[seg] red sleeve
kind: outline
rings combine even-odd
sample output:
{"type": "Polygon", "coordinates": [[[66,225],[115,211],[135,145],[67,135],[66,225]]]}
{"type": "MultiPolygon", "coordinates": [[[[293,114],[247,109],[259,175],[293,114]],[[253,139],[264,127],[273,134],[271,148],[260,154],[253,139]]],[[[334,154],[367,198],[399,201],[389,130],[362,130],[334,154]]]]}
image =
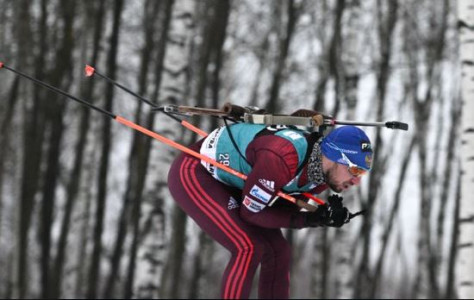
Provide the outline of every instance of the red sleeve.
{"type": "Polygon", "coordinates": [[[302,227],[302,216],[293,210],[286,210],[281,208],[267,207],[270,202],[276,195],[290,180],[294,178],[297,169],[298,159],[298,154],[292,143],[281,137],[271,135],[259,137],[250,143],[246,153],[248,161],[253,165],[252,170],[249,174],[244,186],[242,196],[242,204],[240,210],[240,214],[243,219],[248,222],[261,227],[270,228],[287,228],[294,227],[298,228],[302,227]]]}

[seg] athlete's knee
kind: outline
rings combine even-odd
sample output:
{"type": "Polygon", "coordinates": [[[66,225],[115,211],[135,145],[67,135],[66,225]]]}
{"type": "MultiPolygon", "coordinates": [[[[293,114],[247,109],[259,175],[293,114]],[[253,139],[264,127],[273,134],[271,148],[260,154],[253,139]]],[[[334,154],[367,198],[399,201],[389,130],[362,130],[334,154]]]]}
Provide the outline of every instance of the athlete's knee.
{"type": "Polygon", "coordinates": [[[257,240],[251,240],[251,241],[239,247],[236,247],[230,250],[233,257],[241,256],[246,257],[251,256],[253,261],[261,261],[264,254],[267,250],[267,244],[266,246],[264,242],[261,242],[257,240]]]}

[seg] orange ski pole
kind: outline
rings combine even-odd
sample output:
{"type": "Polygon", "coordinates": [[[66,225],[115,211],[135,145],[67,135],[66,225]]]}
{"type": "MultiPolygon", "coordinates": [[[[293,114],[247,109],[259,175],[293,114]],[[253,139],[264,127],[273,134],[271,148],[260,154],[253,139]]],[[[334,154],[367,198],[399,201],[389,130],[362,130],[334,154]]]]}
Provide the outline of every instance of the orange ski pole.
{"type": "MultiPolygon", "coordinates": [[[[91,77],[95,74],[104,79],[113,85],[118,87],[128,93],[134,96],[140,100],[153,107],[158,109],[158,106],[150,100],[143,97],[124,86],[116,81],[100,73],[93,67],[89,65],[85,65],[85,74],[87,77],[91,77]]],[[[198,128],[192,124],[184,120],[181,120],[170,114],[163,112],[166,115],[172,118],[176,121],[180,123],[185,127],[193,131],[199,135],[203,137],[207,136],[207,133],[198,128]]]]}
{"type": "MultiPolygon", "coordinates": [[[[143,133],[157,140],[195,157],[205,161],[227,172],[244,180],[246,180],[247,176],[232,169],[214,160],[188,148],[165,137],[147,129],[135,123],[96,106],[84,100],[74,96],[57,88],[7,66],[2,62],[0,62],[0,69],[6,69],[22,77],[30,80],[44,87],[60,94],[70,99],[80,103],[87,107],[102,113],[112,118],[116,121],[128,127],[143,133]]],[[[300,207],[308,210],[309,211],[315,211],[317,207],[295,198],[282,192],[279,191],[277,195],[286,200],[294,203],[300,207]]]]}
{"type": "MultiPolygon", "coordinates": [[[[99,72],[93,67],[89,65],[86,65],[84,70],[87,77],[92,77],[93,75],[97,75],[107,81],[113,85],[118,87],[128,93],[134,96],[140,100],[154,108],[159,108],[153,102],[136,93],[114,80],[104,75],[99,72]]],[[[175,120],[181,124],[185,127],[191,130],[202,137],[207,137],[208,133],[193,125],[185,120],[181,120],[163,110],[159,110],[175,120]]],[[[303,193],[303,195],[321,205],[326,203],[322,200],[309,193],[303,193]]]]}

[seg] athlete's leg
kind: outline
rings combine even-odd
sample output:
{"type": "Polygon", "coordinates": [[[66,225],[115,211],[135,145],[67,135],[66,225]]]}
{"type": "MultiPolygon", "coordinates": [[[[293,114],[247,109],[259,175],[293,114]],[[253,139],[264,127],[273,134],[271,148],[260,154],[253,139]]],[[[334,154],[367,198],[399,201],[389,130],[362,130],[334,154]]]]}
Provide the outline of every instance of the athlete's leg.
{"type": "Polygon", "coordinates": [[[266,249],[270,247],[262,238],[260,232],[262,228],[251,225],[240,218],[239,209],[231,199],[240,200],[235,190],[215,180],[200,164],[198,160],[187,155],[180,155],[173,164],[169,172],[168,183],[171,193],[182,209],[208,234],[231,252],[231,259],[224,273],[221,292],[221,298],[249,298],[253,277],[266,249]]]}
{"type": "Polygon", "coordinates": [[[267,250],[262,258],[260,274],[258,295],[260,299],[288,299],[289,297],[290,273],[289,275],[291,260],[291,248],[289,244],[282,234],[281,229],[267,229],[261,234],[269,246],[268,252],[267,250]]]}

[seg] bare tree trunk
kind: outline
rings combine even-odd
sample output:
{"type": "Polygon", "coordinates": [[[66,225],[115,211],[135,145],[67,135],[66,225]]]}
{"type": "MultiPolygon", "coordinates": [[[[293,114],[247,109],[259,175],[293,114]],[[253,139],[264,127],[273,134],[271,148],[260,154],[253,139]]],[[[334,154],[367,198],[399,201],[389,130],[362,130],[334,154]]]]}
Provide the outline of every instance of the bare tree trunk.
{"type": "MultiPolygon", "coordinates": [[[[139,243],[140,231],[140,219],[142,208],[142,200],[144,187],[147,175],[149,161],[151,148],[151,139],[147,137],[143,136],[138,142],[139,143],[137,152],[138,156],[137,169],[137,185],[133,200],[134,204],[132,214],[133,235],[128,269],[124,295],[124,298],[131,298],[133,293],[137,255],[139,243]]],[[[159,91],[161,84],[161,74],[163,70],[164,59],[166,52],[166,44],[170,25],[172,8],[175,0],[169,0],[164,3],[162,10],[161,33],[157,51],[155,74],[155,92],[152,99],[156,102],[159,96],[159,91]]],[[[147,128],[152,129],[155,117],[155,113],[151,112],[148,116],[147,128]]],[[[146,81],[144,77],[143,82],[146,81]]]]}
{"type": "MultiPolygon", "coordinates": [[[[211,0],[213,1],[204,2],[207,4],[202,4],[201,8],[203,12],[202,18],[204,18],[202,32],[200,32],[202,39],[202,43],[199,50],[199,56],[197,70],[196,95],[197,106],[206,106],[206,100],[208,84],[208,79],[209,71],[208,69],[211,58],[212,50],[212,43],[214,39],[213,35],[215,32],[213,27],[214,23],[212,22],[215,16],[215,12],[216,6],[218,0],[211,0]]],[[[199,127],[200,120],[199,118],[195,125],[199,127]]]]}
{"type": "Polygon", "coordinates": [[[472,112],[474,108],[474,91],[473,87],[474,69],[473,41],[474,37],[474,8],[472,1],[462,0],[458,0],[458,24],[460,44],[460,54],[462,81],[462,100],[463,104],[462,108],[461,159],[461,191],[459,223],[459,244],[458,255],[456,263],[457,272],[456,285],[459,298],[474,298],[474,274],[472,271],[474,267],[474,203],[471,198],[474,193],[474,165],[474,120],[469,112],[472,112]]]}
{"type": "Polygon", "coordinates": [[[318,71],[319,77],[315,85],[316,87],[314,93],[314,101],[312,106],[313,110],[324,112],[325,110],[325,96],[326,88],[329,77],[329,59],[327,58],[329,55],[329,48],[326,35],[326,24],[329,14],[328,4],[327,0],[322,0],[324,1],[313,2],[314,5],[320,5],[316,9],[321,12],[321,18],[315,19],[317,17],[313,17],[313,23],[321,22],[320,30],[318,30],[318,37],[323,49],[323,53],[320,55],[316,65],[318,71]]]}
{"type": "MultiPolygon", "coordinates": [[[[445,207],[449,197],[448,191],[450,190],[451,177],[454,175],[459,180],[456,180],[456,187],[452,190],[456,191],[454,199],[454,207],[452,217],[453,221],[451,234],[449,236],[450,246],[448,252],[447,275],[446,277],[445,292],[441,299],[452,299],[456,298],[455,285],[454,285],[457,250],[459,235],[459,223],[460,183],[458,165],[460,159],[456,152],[459,148],[460,138],[459,140],[460,132],[457,122],[461,119],[461,105],[460,98],[458,98],[451,108],[451,129],[449,135],[449,140],[448,145],[452,145],[449,147],[446,161],[448,162],[446,169],[441,198],[444,206],[439,209],[444,211],[438,213],[438,223],[443,224],[446,213],[445,207]]],[[[438,230],[443,230],[441,225],[438,230]]],[[[441,240],[437,243],[441,246],[441,240]]],[[[442,235],[442,233],[437,233],[442,235]]]]}
{"type": "MultiPolygon", "coordinates": [[[[447,202],[448,196],[448,192],[452,173],[456,172],[457,184],[454,190],[456,191],[454,202],[453,224],[450,239],[450,246],[448,252],[448,267],[446,279],[446,288],[444,296],[441,298],[448,299],[452,299],[456,298],[455,285],[455,279],[456,259],[458,250],[459,234],[459,216],[460,194],[460,173],[458,169],[459,157],[455,158],[455,150],[459,148],[460,138],[459,140],[460,132],[459,128],[457,125],[457,121],[461,119],[461,102],[459,98],[451,108],[451,127],[448,145],[453,145],[449,148],[446,160],[448,163],[445,180],[443,183],[443,191],[441,196],[441,200],[447,202]]],[[[445,213],[441,214],[441,211],[438,216],[438,221],[442,225],[445,213]],[[443,220],[441,217],[443,214],[443,220]]]]}
{"type": "Polygon", "coordinates": [[[179,292],[178,283],[183,280],[182,275],[182,270],[181,270],[185,252],[186,236],[186,231],[187,215],[177,206],[173,209],[172,222],[172,234],[170,242],[169,255],[167,263],[163,271],[163,279],[162,288],[167,298],[178,298],[179,292]]]}
{"type": "Polygon", "coordinates": [[[8,42],[7,39],[7,23],[8,25],[11,21],[11,20],[8,15],[8,12],[10,12],[10,1],[2,0],[4,1],[0,1],[0,7],[2,7],[2,9],[0,12],[0,53],[4,53],[5,57],[9,57],[10,56],[8,52],[7,51],[7,46],[6,46],[8,42]]]}
{"type": "Polygon", "coordinates": [[[144,204],[147,204],[150,210],[145,219],[139,235],[139,241],[140,247],[137,254],[137,260],[136,273],[140,275],[140,279],[134,286],[134,293],[136,298],[159,298],[160,286],[161,281],[159,272],[164,264],[163,258],[165,238],[165,214],[163,210],[164,199],[160,197],[156,197],[166,185],[161,185],[157,184],[154,189],[150,190],[145,198],[144,204]]]}
{"type": "MultiPolygon", "coordinates": [[[[459,293],[456,289],[456,271],[457,264],[459,245],[460,210],[461,200],[461,170],[458,171],[456,183],[457,182],[456,188],[455,201],[453,216],[453,222],[451,234],[451,242],[449,246],[449,258],[447,274],[447,279],[446,294],[445,299],[459,299],[458,293],[459,293]]],[[[460,158],[458,162],[460,164],[460,158]]]]}
{"type": "Polygon", "coordinates": [[[84,175],[86,188],[85,188],[83,197],[79,196],[78,199],[83,199],[84,205],[80,218],[81,222],[80,234],[77,241],[78,249],[76,262],[77,274],[74,289],[74,295],[78,297],[84,297],[86,292],[87,282],[86,283],[88,265],[87,258],[87,250],[89,243],[89,230],[91,226],[92,214],[93,189],[95,161],[93,153],[98,151],[98,144],[86,156],[90,158],[90,161],[85,164],[84,175]]]}
{"type": "Polygon", "coordinates": [[[347,36],[343,43],[341,56],[345,54],[341,59],[344,72],[343,76],[344,94],[344,100],[347,106],[347,120],[355,119],[355,115],[358,98],[357,96],[360,73],[360,63],[362,55],[359,45],[359,41],[362,30],[360,24],[361,20],[361,3],[357,1],[349,2],[347,9],[349,16],[347,27],[347,36]]]}
{"type": "MultiPolygon", "coordinates": [[[[79,189],[80,179],[82,174],[84,153],[87,142],[87,134],[89,130],[90,120],[90,109],[86,107],[81,107],[81,113],[79,135],[75,149],[75,156],[73,169],[71,173],[70,181],[67,186],[67,198],[62,221],[56,257],[54,263],[54,269],[52,282],[54,282],[53,291],[50,298],[61,298],[61,287],[63,279],[63,268],[64,268],[71,218],[77,199],[79,189]]],[[[103,28],[104,1],[100,1],[96,9],[92,3],[92,9],[85,19],[86,24],[95,23],[94,29],[92,57],[90,61],[91,65],[96,66],[98,59],[100,42],[103,28]]],[[[89,85],[84,89],[81,95],[83,99],[92,99],[94,84],[92,80],[89,85]]]]}
{"type": "MultiPolygon", "coordinates": [[[[223,47],[226,36],[227,25],[228,23],[231,5],[230,0],[221,0],[216,3],[215,14],[213,22],[214,23],[213,27],[215,31],[212,35],[214,37],[212,43],[212,58],[215,66],[214,67],[212,82],[212,103],[211,107],[220,107],[220,100],[219,93],[221,85],[220,82],[220,75],[222,68],[224,58],[223,57],[223,47]]],[[[211,128],[214,128],[218,126],[217,118],[213,118],[211,121],[211,128]]]]}
{"type": "MultiPolygon", "coordinates": [[[[95,222],[92,261],[89,273],[87,298],[96,298],[98,294],[98,285],[100,277],[100,268],[102,249],[102,243],[103,221],[105,213],[107,186],[108,171],[110,151],[112,141],[111,136],[111,121],[109,117],[104,117],[103,121],[104,125],[102,133],[102,145],[99,172],[98,185],[98,191],[97,208],[95,222]]],[[[109,77],[114,79],[116,75],[117,63],[117,57],[121,18],[124,2],[123,0],[118,0],[114,2],[113,17],[113,27],[110,39],[110,45],[107,63],[107,72],[109,77]]],[[[105,96],[106,100],[105,109],[109,111],[112,109],[114,90],[112,85],[107,86],[105,96]]]]}
{"type": "MultiPolygon", "coordinates": [[[[432,14],[430,23],[435,24],[440,21],[438,28],[434,28],[430,44],[426,46],[429,50],[429,56],[433,61],[433,62],[429,69],[429,80],[430,84],[433,88],[433,92],[429,94],[435,94],[436,86],[443,86],[442,70],[441,70],[444,58],[446,39],[446,33],[448,29],[449,1],[445,0],[442,6],[441,16],[436,12],[432,14]],[[437,46],[432,46],[433,44],[437,46]]],[[[441,247],[437,247],[437,238],[442,239],[442,234],[437,237],[435,236],[428,240],[429,251],[428,270],[429,281],[428,286],[430,292],[428,297],[435,298],[443,297],[440,291],[441,288],[439,283],[440,273],[441,256],[442,254],[441,247]]],[[[437,168],[435,167],[431,172],[433,175],[426,174],[427,180],[433,185],[438,184],[436,178],[437,168]]],[[[434,188],[430,188],[427,201],[432,207],[433,192],[434,188]]],[[[433,229],[431,225],[425,233],[432,235],[433,229]]],[[[430,102],[426,96],[425,105],[430,102]]],[[[437,224],[438,228],[445,225],[441,223],[442,224],[437,224]]],[[[432,164],[436,165],[439,161],[436,161],[432,164]]],[[[445,199],[440,198],[443,203],[445,199]]],[[[441,107],[442,102],[438,103],[441,107]]],[[[429,218],[431,220],[431,212],[429,218]]],[[[427,150],[430,150],[429,145],[427,150]]]]}
{"type": "Polygon", "coordinates": [[[0,130],[0,191],[0,239],[1,241],[2,233],[3,199],[3,184],[4,186],[3,178],[5,171],[5,163],[9,158],[10,138],[9,140],[10,134],[11,124],[14,112],[18,97],[20,77],[16,77],[13,82],[9,92],[8,103],[5,112],[4,118],[1,123],[0,130]]]}
{"type": "Polygon", "coordinates": [[[313,270],[319,270],[318,272],[314,272],[312,275],[311,285],[312,289],[312,295],[316,295],[317,298],[326,299],[330,298],[329,283],[330,270],[329,266],[331,261],[331,244],[329,241],[328,232],[328,228],[324,227],[323,228],[319,228],[318,233],[314,233],[316,236],[314,244],[314,252],[318,258],[314,266],[313,270]]]}
{"type": "MultiPolygon", "coordinates": [[[[18,264],[16,268],[16,275],[17,279],[14,297],[21,298],[25,298],[28,294],[29,287],[28,280],[28,259],[29,241],[28,236],[31,223],[31,217],[34,204],[34,197],[38,188],[38,181],[40,170],[40,163],[42,155],[42,142],[44,134],[44,126],[43,105],[40,100],[40,89],[36,86],[34,87],[33,106],[31,110],[25,109],[23,145],[22,177],[20,190],[18,248],[18,264]]],[[[30,49],[30,40],[26,37],[31,36],[29,25],[30,19],[28,1],[17,1],[19,7],[15,7],[18,11],[16,16],[18,24],[18,30],[17,34],[19,39],[18,43],[19,67],[23,69],[28,61],[20,58],[26,57],[26,49],[30,49]]],[[[41,1],[41,14],[39,27],[40,37],[39,54],[35,64],[35,73],[36,77],[42,78],[44,63],[44,57],[47,45],[46,30],[46,23],[47,13],[46,8],[47,0],[41,1]]]]}
{"type": "MultiPolygon", "coordinates": [[[[357,91],[359,76],[360,51],[358,45],[358,36],[361,32],[359,24],[360,3],[356,1],[349,2],[340,0],[337,3],[334,14],[334,31],[329,49],[329,73],[335,82],[334,86],[335,92],[335,105],[331,115],[338,116],[345,103],[347,107],[345,111],[347,119],[353,119],[357,118],[356,114],[357,98],[357,91]]],[[[330,244],[331,249],[340,249],[333,254],[331,272],[325,276],[331,276],[331,284],[328,288],[331,293],[327,296],[337,298],[350,298],[354,288],[353,286],[354,282],[352,275],[354,266],[356,265],[353,261],[351,252],[353,240],[350,235],[350,232],[343,230],[337,230],[330,244]]],[[[345,198],[360,201],[360,188],[346,195],[345,198]]]]}
{"type": "MultiPolygon", "coordinates": [[[[451,145],[448,148],[446,158],[447,165],[444,174],[440,199],[441,201],[440,207],[437,218],[437,222],[438,226],[437,231],[437,248],[440,253],[443,248],[443,240],[445,239],[444,228],[446,217],[451,217],[447,213],[447,206],[449,202],[452,178],[455,173],[455,166],[457,161],[456,154],[457,147],[455,147],[459,139],[457,120],[460,120],[461,115],[460,106],[461,105],[453,104],[451,110],[451,125],[449,131],[449,137],[447,145],[451,145]]],[[[449,281],[449,274],[446,280],[445,289],[444,293],[440,295],[441,299],[449,298],[450,293],[447,293],[452,282],[449,281]]],[[[455,237],[450,235],[448,236],[450,241],[455,237]]],[[[450,251],[448,251],[448,257],[452,256],[451,255],[450,251]]],[[[451,268],[450,264],[447,264],[448,268],[451,268]]],[[[456,202],[456,199],[452,200],[456,202]]]]}
{"type": "MultiPolygon", "coordinates": [[[[437,78],[440,78],[440,67],[436,67],[441,64],[443,54],[446,28],[447,28],[448,3],[444,0],[444,5],[442,13],[441,20],[439,25],[435,22],[441,18],[435,11],[431,13],[432,35],[430,36],[426,45],[427,53],[427,62],[426,81],[428,85],[423,99],[419,99],[416,95],[419,94],[418,89],[414,90],[415,108],[415,120],[417,129],[417,133],[420,174],[420,189],[421,193],[420,214],[418,245],[418,262],[420,265],[414,283],[412,292],[414,297],[427,296],[431,298],[439,297],[439,289],[437,276],[438,268],[437,250],[433,249],[431,220],[432,208],[432,184],[429,179],[431,177],[428,168],[427,152],[429,152],[427,136],[429,121],[433,103],[435,98],[435,87],[439,85],[437,78]],[[427,287],[426,292],[421,289],[425,286],[427,287]]],[[[418,64],[417,51],[413,50],[412,62],[413,68],[413,76],[417,76],[418,64]]]]}
{"type": "MultiPolygon", "coordinates": [[[[335,82],[335,99],[336,101],[335,106],[332,112],[332,116],[337,116],[340,109],[340,105],[343,100],[343,88],[342,80],[343,80],[341,56],[342,51],[341,47],[342,41],[342,18],[346,5],[346,0],[338,0],[336,6],[335,10],[334,23],[334,32],[329,46],[328,53],[328,71],[330,76],[332,76],[335,82]]],[[[327,84],[323,80],[322,83],[327,84]]]]}
{"type": "MultiPolygon", "coordinates": [[[[138,176],[140,163],[146,153],[141,153],[142,140],[144,137],[140,132],[134,132],[131,147],[129,159],[129,174],[126,191],[123,199],[123,203],[118,224],[117,233],[110,262],[110,271],[105,284],[103,298],[109,298],[119,296],[113,293],[116,280],[119,276],[119,272],[123,251],[124,244],[127,234],[127,230],[130,220],[130,206],[135,203],[141,197],[137,195],[141,191],[137,191],[137,185],[143,185],[142,179],[138,176]]],[[[157,15],[161,6],[161,1],[148,1],[144,4],[144,19],[143,23],[144,29],[144,37],[145,43],[141,51],[140,72],[138,82],[140,95],[144,95],[146,91],[150,61],[154,46],[153,34],[155,30],[157,15]]],[[[135,123],[140,123],[143,102],[139,102],[135,115],[135,123]]],[[[124,298],[131,298],[126,296],[124,298]]]]}
{"type": "Polygon", "coordinates": [[[381,238],[382,242],[381,250],[376,263],[375,268],[373,275],[373,280],[371,288],[370,298],[376,298],[380,296],[376,293],[381,289],[379,285],[383,277],[383,267],[386,262],[386,253],[388,245],[390,240],[395,218],[397,215],[401,200],[401,197],[405,181],[405,177],[408,169],[409,163],[413,155],[412,152],[416,144],[416,140],[413,136],[408,144],[406,153],[402,160],[400,174],[397,181],[397,187],[394,198],[392,207],[390,210],[390,214],[387,221],[381,238]]]}
{"type": "Polygon", "coordinates": [[[269,46],[269,40],[270,30],[264,37],[263,41],[262,41],[260,46],[257,50],[256,48],[257,53],[256,54],[259,64],[258,70],[255,79],[254,83],[251,89],[251,94],[250,99],[249,106],[258,106],[258,92],[260,87],[262,74],[263,74],[265,62],[267,58],[269,46]]]}
{"type": "MultiPolygon", "coordinates": [[[[163,264],[162,257],[165,240],[165,216],[163,210],[163,199],[155,196],[160,193],[161,189],[166,187],[167,185],[164,179],[158,179],[155,183],[155,188],[151,191],[147,193],[149,201],[144,201],[143,208],[150,212],[146,216],[142,230],[133,234],[137,236],[137,242],[133,243],[131,251],[131,259],[137,256],[141,258],[136,264],[138,269],[146,269],[146,274],[141,273],[141,279],[136,288],[136,297],[159,297],[160,291],[159,271],[163,264]],[[140,249],[136,248],[138,245],[143,245],[140,249]]],[[[162,21],[159,25],[161,29],[161,33],[158,39],[158,47],[155,53],[155,62],[154,77],[155,87],[151,99],[154,103],[158,103],[159,98],[162,98],[161,92],[168,90],[162,87],[162,83],[166,68],[165,66],[166,58],[170,56],[167,52],[172,52],[171,48],[175,47],[170,42],[172,31],[171,21],[176,17],[173,16],[175,0],[167,0],[162,11],[163,15],[162,21]]],[[[147,120],[147,128],[153,128],[155,117],[155,113],[149,113],[147,120]]],[[[148,154],[151,155],[152,145],[152,139],[147,138],[145,141],[145,148],[148,154]]],[[[129,274],[129,281],[133,283],[135,274],[129,274]]],[[[180,51],[175,51],[172,56],[177,55],[181,60],[180,51]]],[[[183,19],[188,19],[190,16],[185,13],[183,19]]],[[[186,37],[183,41],[183,46],[186,46],[186,37]]],[[[150,161],[149,156],[146,160],[148,165],[150,161]]],[[[138,225],[133,228],[139,229],[138,225]]],[[[174,92],[180,89],[173,89],[174,92]]],[[[178,47],[182,50],[182,46],[178,47]]]]}
{"type": "MultiPolygon", "coordinates": [[[[185,250],[187,215],[176,205],[173,210],[172,221],[172,234],[170,244],[170,248],[168,261],[164,269],[164,281],[163,285],[165,298],[178,298],[180,290],[179,287],[182,283],[182,266],[185,250]]],[[[195,98],[197,101],[196,106],[205,106],[206,94],[208,86],[208,69],[211,58],[213,42],[215,37],[213,27],[216,16],[217,5],[219,1],[209,1],[204,3],[199,3],[203,12],[202,18],[205,20],[201,33],[202,37],[202,43],[200,47],[197,71],[197,78],[195,98]]],[[[201,119],[197,119],[193,124],[199,128],[201,119]]]]}
{"type": "MultiPolygon", "coordinates": [[[[323,52],[318,60],[317,65],[319,76],[317,83],[316,81],[315,98],[313,105],[313,110],[325,112],[325,100],[326,90],[328,82],[332,76],[337,76],[341,60],[339,56],[341,51],[340,47],[341,41],[342,17],[345,7],[345,0],[337,0],[331,27],[333,31],[329,41],[324,29],[320,30],[319,35],[320,43],[322,44],[323,52]]],[[[327,1],[316,3],[322,6],[319,10],[322,10],[322,19],[323,25],[326,25],[326,18],[331,15],[327,1]]],[[[334,114],[339,111],[339,104],[337,100],[335,109],[331,112],[334,114]]],[[[340,89],[336,89],[337,92],[340,89]]]]}
{"type": "MultiPolygon", "coordinates": [[[[363,223],[361,229],[362,257],[358,264],[356,271],[357,274],[354,286],[354,298],[363,298],[367,297],[372,281],[370,274],[369,261],[371,248],[370,244],[372,232],[372,210],[378,197],[378,192],[381,185],[381,179],[385,171],[385,158],[381,157],[379,153],[383,153],[383,146],[380,128],[377,127],[375,141],[372,143],[375,150],[373,159],[376,163],[373,166],[369,179],[369,194],[365,203],[363,203],[366,213],[362,221],[363,223]]],[[[384,14],[382,7],[382,2],[378,1],[378,33],[381,44],[380,55],[380,62],[377,73],[377,106],[376,119],[379,120],[383,119],[386,94],[389,76],[390,76],[390,63],[393,34],[397,19],[398,0],[386,2],[387,7],[384,14]]]]}
{"type": "MultiPolygon", "coordinates": [[[[208,15],[208,20],[205,24],[203,34],[204,41],[201,50],[201,58],[199,64],[199,75],[196,96],[198,102],[198,106],[205,104],[206,92],[210,85],[212,93],[212,107],[219,107],[219,96],[220,84],[219,77],[223,60],[222,49],[225,39],[231,3],[229,0],[210,1],[206,6],[206,11],[208,15]],[[212,82],[208,78],[208,69],[210,64],[214,64],[214,70],[212,76],[212,82]]],[[[170,288],[172,298],[177,298],[180,284],[182,257],[177,256],[178,261],[176,261],[170,288]]],[[[195,262],[194,267],[194,275],[191,284],[191,293],[199,291],[199,280],[201,268],[200,267],[201,262],[195,262]]],[[[184,253],[184,243],[183,234],[176,246],[182,251],[178,253],[184,253]]],[[[184,218],[183,213],[179,209],[175,215],[178,221],[184,218]]],[[[207,243],[209,242],[206,238],[201,236],[199,242],[207,243]]],[[[215,119],[211,123],[212,128],[218,125],[215,119]]],[[[183,230],[187,227],[179,225],[177,225],[183,230]]],[[[199,255],[195,259],[200,259],[203,257],[199,255]]],[[[199,123],[194,124],[199,127],[199,123]]]]}
{"type": "MultiPolygon", "coordinates": [[[[179,1],[176,1],[174,13],[176,17],[173,18],[167,52],[168,53],[164,65],[162,98],[168,99],[181,103],[186,103],[190,97],[191,93],[191,66],[192,56],[198,52],[194,47],[193,40],[197,30],[194,20],[201,19],[196,12],[197,8],[202,3],[179,1]],[[188,58],[183,60],[183,57],[188,58]]],[[[160,298],[173,298],[172,294],[176,295],[178,291],[173,291],[173,282],[180,278],[182,261],[184,256],[186,235],[186,226],[187,220],[186,216],[178,206],[174,204],[170,218],[171,234],[171,238],[168,244],[166,257],[164,266],[161,273],[161,284],[159,292],[160,298]]],[[[184,134],[184,128],[179,129],[181,142],[185,141],[184,134]]]]}
{"type": "MultiPolygon", "coordinates": [[[[10,129],[10,123],[14,114],[14,104],[18,96],[19,84],[19,77],[15,78],[9,93],[9,103],[2,125],[0,132],[0,145],[2,145],[0,152],[0,244],[2,239],[3,219],[3,184],[4,186],[3,178],[5,172],[8,172],[5,167],[5,162],[10,159],[11,153],[9,135],[10,129]]],[[[12,298],[12,294],[14,286],[13,279],[14,281],[14,266],[16,249],[12,247],[5,256],[9,259],[0,263],[0,267],[7,270],[0,279],[5,284],[0,285],[0,297],[8,298],[12,298]]],[[[14,224],[10,230],[15,231],[14,224]]]]}
{"type": "Polygon", "coordinates": [[[201,231],[199,233],[198,245],[196,253],[194,255],[193,259],[192,274],[190,280],[187,296],[188,299],[199,299],[207,296],[200,294],[200,287],[203,276],[206,272],[206,267],[203,267],[209,265],[204,262],[206,251],[212,242],[205,232],[201,231]]]}
{"type": "Polygon", "coordinates": [[[287,1],[278,3],[275,5],[280,5],[287,6],[287,16],[286,29],[284,33],[280,33],[279,38],[279,51],[278,60],[276,63],[276,67],[273,73],[272,83],[271,85],[269,98],[265,106],[268,111],[276,113],[280,111],[279,96],[280,92],[280,88],[284,70],[288,55],[290,46],[293,36],[295,27],[299,17],[300,12],[300,8],[298,3],[293,0],[289,0],[287,1]]]}
{"type": "MultiPolygon", "coordinates": [[[[48,151],[46,175],[43,188],[42,209],[40,229],[41,237],[41,272],[42,298],[50,298],[52,295],[52,284],[50,280],[50,256],[52,246],[51,235],[51,230],[53,222],[53,213],[55,200],[56,184],[59,174],[59,164],[60,148],[64,129],[63,116],[66,105],[66,101],[55,94],[51,94],[49,98],[52,104],[48,113],[51,113],[50,118],[49,125],[51,132],[48,151]]],[[[75,2],[61,2],[59,9],[64,23],[61,45],[56,56],[61,63],[53,70],[51,77],[51,82],[53,86],[67,86],[71,77],[72,67],[72,53],[74,45],[73,29],[75,2]]]]}

